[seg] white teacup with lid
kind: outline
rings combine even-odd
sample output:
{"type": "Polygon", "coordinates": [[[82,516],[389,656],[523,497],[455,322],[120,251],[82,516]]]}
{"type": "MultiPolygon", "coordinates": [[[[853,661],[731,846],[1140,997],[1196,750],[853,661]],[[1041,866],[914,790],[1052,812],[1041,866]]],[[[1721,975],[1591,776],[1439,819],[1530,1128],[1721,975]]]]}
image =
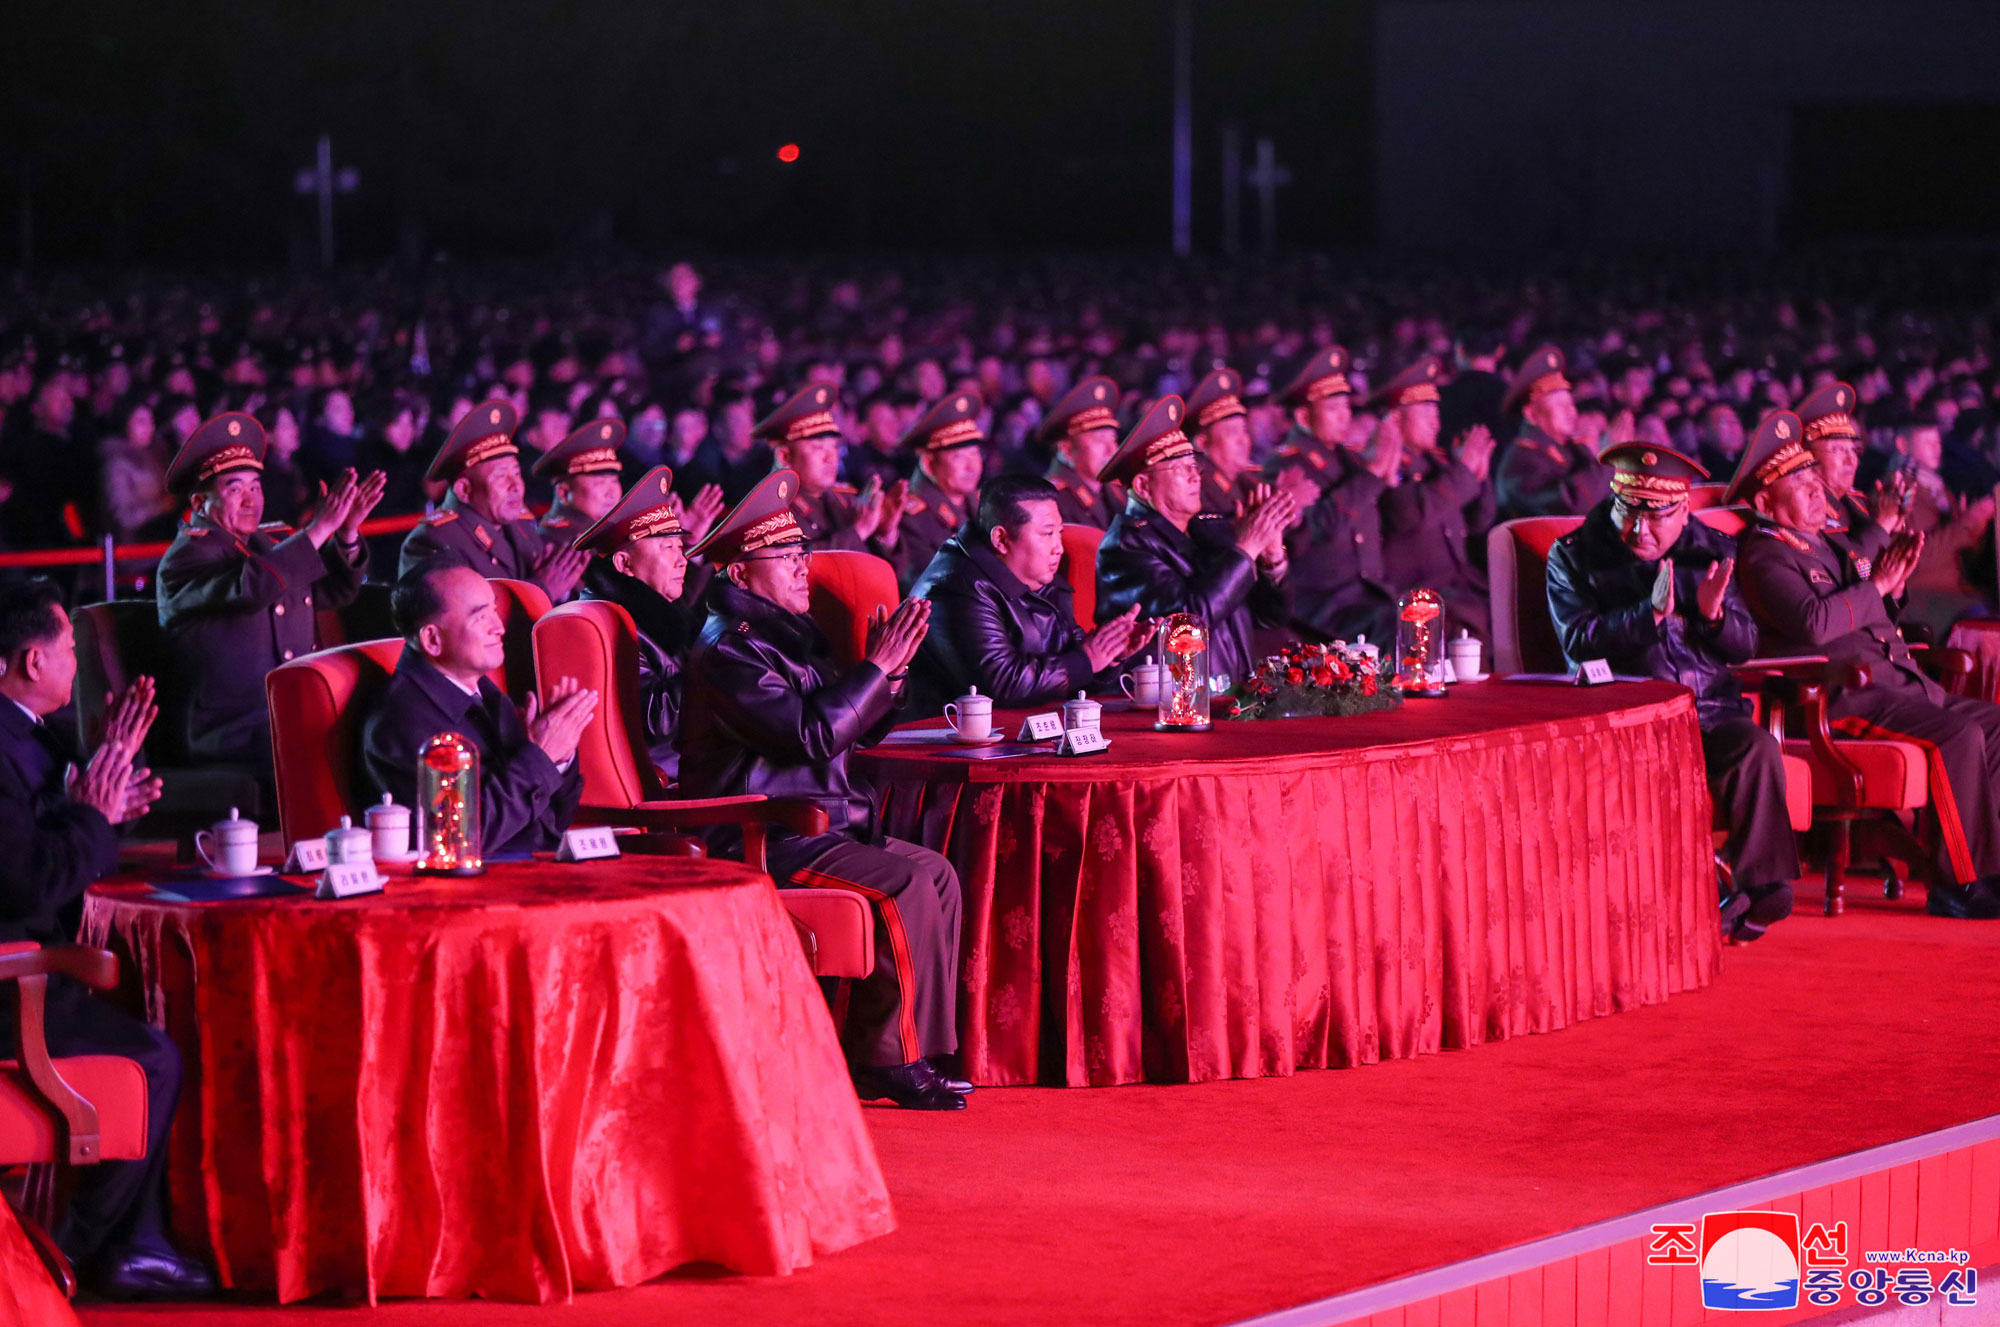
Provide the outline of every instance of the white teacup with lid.
{"type": "Polygon", "coordinates": [[[1066,731],[1081,728],[1097,728],[1101,726],[1102,706],[1097,702],[1089,699],[1085,691],[1079,690],[1075,698],[1062,705],[1063,726],[1066,731]]]}
{"type": "Polygon", "coordinates": [[[944,715],[957,740],[970,743],[984,742],[990,739],[992,732],[992,698],[978,694],[977,687],[968,687],[968,692],[944,706],[944,715]]]}
{"type": "Polygon", "coordinates": [[[215,876],[227,878],[248,876],[257,872],[258,826],[254,821],[241,818],[238,808],[231,807],[228,818],[195,835],[196,850],[215,876]]]}
{"type": "Polygon", "coordinates": [[[369,830],[353,826],[350,816],[343,815],[338,827],[327,832],[324,836],[328,865],[357,864],[373,864],[372,841],[369,830]]]}
{"type": "Polygon", "coordinates": [[[364,816],[372,843],[372,854],[375,861],[411,861],[415,855],[411,847],[411,814],[409,809],[394,803],[392,794],[384,793],[380,803],[370,806],[364,816]]]}

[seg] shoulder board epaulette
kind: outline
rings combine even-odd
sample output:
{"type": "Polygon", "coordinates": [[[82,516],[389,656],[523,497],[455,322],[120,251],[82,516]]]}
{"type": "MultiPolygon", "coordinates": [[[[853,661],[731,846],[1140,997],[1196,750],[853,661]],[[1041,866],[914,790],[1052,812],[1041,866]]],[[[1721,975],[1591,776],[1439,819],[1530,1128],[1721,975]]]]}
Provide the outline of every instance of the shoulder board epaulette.
{"type": "Polygon", "coordinates": [[[923,499],[912,496],[905,499],[904,512],[905,516],[920,514],[929,509],[923,499]]]}
{"type": "Polygon", "coordinates": [[[458,513],[454,510],[445,509],[437,511],[425,518],[425,524],[435,526],[446,524],[458,518],[458,513]]]}
{"type": "Polygon", "coordinates": [[[1780,526],[1768,525],[1760,528],[1767,534],[1778,539],[1801,552],[1811,552],[1811,546],[1792,530],[1780,526]]]}
{"type": "Polygon", "coordinates": [[[183,532],[193,538],[200,538],[207,537],[211,531],[206,527],[194,525],[183,526],[183,532]]]}
{"type": "Polygon", "coordinates": [[[544,525],[549,528],[568,528],[572,523],[566,518],[549,518],[544,521],[544,525]]]}
{"type": "Polygon", "coordinates": [[[859,490],[855,487],[851,485],[843,483],[836,483],[833,487],[834,492],[847,496],[858,496],[859,490]]]}
{"type": "Polygon", "coordinates": [[[1318,469],[1325,470],[1328,464],[1326,457],[1318,451],[1304,453],[1307,461],[1318,469]]]}

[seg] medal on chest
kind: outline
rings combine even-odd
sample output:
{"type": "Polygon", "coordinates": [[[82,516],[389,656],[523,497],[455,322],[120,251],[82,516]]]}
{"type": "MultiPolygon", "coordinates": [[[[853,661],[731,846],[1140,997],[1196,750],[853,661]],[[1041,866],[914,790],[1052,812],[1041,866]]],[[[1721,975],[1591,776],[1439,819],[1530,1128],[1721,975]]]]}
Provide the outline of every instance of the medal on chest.
{"type": "Polygon", "coordinates": [[[473,533],[476,540],[484,550],[490,552],[493,547],[493,541],[487,530],[482,526],[473,526],[473,533]]]}

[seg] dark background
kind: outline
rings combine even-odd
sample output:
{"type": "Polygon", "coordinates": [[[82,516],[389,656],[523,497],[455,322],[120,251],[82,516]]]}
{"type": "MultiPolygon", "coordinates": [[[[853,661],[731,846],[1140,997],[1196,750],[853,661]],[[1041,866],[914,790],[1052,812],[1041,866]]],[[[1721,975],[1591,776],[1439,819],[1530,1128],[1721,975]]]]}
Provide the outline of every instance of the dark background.
{"type": "MultiPolygon", "coordinates": [[[[704,6],[629,0],[74,1],[17,10],[0,51],[0,264],[20,261],[24,196],[30,197],[35,262],[309,262],[315,241],[313,204],[292,188],[321,131],[331,134],[336,163],[361,171],[361,191],[338,202],[342,258],[569,254],[616,247],[644,252],[1165,247],[1169,239],[1172,8],[1165,0],[942,0],[795,0],[704,6]],[[774,155],[788,141],[802,149],[790,167],[774,155]]],[[[1218,242],[1219,133],[1224,122],[1271,139],[1296,180],[1283,196],[1283,240],[1292,245],[1342,244],[1370,239],[1368,5],[1240,0],[1196,7],[1196,239],[1211,250],[1218,242]]]]}

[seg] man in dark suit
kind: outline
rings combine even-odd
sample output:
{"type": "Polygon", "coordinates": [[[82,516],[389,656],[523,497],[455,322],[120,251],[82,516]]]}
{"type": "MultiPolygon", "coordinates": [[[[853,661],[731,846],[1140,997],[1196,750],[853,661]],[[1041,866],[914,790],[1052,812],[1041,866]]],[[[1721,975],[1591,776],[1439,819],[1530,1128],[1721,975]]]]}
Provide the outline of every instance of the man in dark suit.
{"type": "Polygon", "coordinates": [[[974,515],[941,548],[910,593],[931,603],[931,623],[913,667],[912,704],[918,713],[933,713],[973,685],[998,706],[1034,706],[1059,701],[1088,686],[1093,677],[1128,655],[1138,611],[1136,602],[1087,633],[1077,623],[1071,590],[1059,575],[1063,555],[1062,526],[1055,487],[1043,478],[1008,475],[984,483],[974,515]]]}
{"type": "Polygon", "coordinates": [[[271,768],[270,723],[263,687],[271,669],[317,648],[316,610],[341,607],[354,599],[365,576],[369,556],[359,528],[383,495],[387,480],[380,470],[359,481],[351,470],[340,477],[305,527],[296,533],[259,528],[264,505],[260,474],[265,447],[264,428],[250,415],[229,412],[205,423],[190,436],[167,471],[173,492],[192,495],[194,509],[160,564],[155,588],[159,614],[181,673],[182,712],[172,716],[195,758],[271,768]]]}
{"type": "Polygon", "coordinates": [[[1127,503],[1100,544],[1098,558],[1098,615],[1101,621],[1136,607],[1150,619],[1181,611],[1200,617],[1208,629],[1207,671],[1242,681],[1253,666],[1252,626],[1284,623],[1288,606],[1284,582],[1288,566],[1283,535],[1296,510],[1289,495],[1257,489],[1243,516],[1234,521],[1201,514],[1201,479],[1194,446],[1182,430],[1184,407],[1179,396],[1165,396],[1147,412],[1108,464],[1101,477],[1128,485],[1127,503]]]}
{"type": "Polygon", "coordinates": [[[362,727],[362,799],[366,804],[389,792],[403,806],[417,805],[417,763],[424,746],[437,734],[456,731],[480,752],[482,852],[488,856],[551,849],[574,817],[583,786],[575,760],[577,743],[597,704],[597,695],[565,677],[552,690],[545,710],[532,695],[523,714],[486,675],[504,663],[504,633],[492,587],[474,571],[447,563],[416,568],[401,578],[392,593],[391,612],[406,641],[393,678],[362,727]]]}
{"type": "MultiPolygon", "coordinates": [[[[48,947],[73,942],[80,922],[84,891],[117,867],[116,825],[138,818],[159,795],[160,782],[134,763],[154,717],[152,680],[142,677],[109,705],[103,742],[79,769],[66,740],[44,721],[69,701],[76,667],[73,630],[54,587],[43,579],[0,585],[0,858],[10,865],[0,873],[0,943],[29,940],[48,947]]],[[[148,1139],[144,1160],[105,1162],[82,1170],[58,1242],[89,1285],[110,1298],[188,1298],[214,1293],[214,1278],[202,1265],[178,1252],[169,1240],[163,1201],[167,1143],[181,1084],[181,1059],[165,1033],[118,1010],[67,978],[53,975],[48,982],[44,1019],[47,1046],[52,1056],[114,1055],[138,1062],[146,1078],[148,1139]]],[[[16,1054],[15,1000],[11,985],[0,997],[0,1058],[16,1054]]]]}
{"type": "Polygon", "coordinates": [[[638,689],[649,754],[655,766],[671,777],[678,765],[676,742],[683,687],[683,666],[700,626],[699,607],[710,573],[705,565],[693,576],[685,551],[679,501],[671,488],[672,470],[662,465],[647,473],[602,519],[575,539],[575,548],[593,555],[585,574],[582,598],[612,602],[627,610],[635,624],[638,653],[638,689]]]}
{"type": "Polygon", "coordinates": [[[692,552],[724,568],[709,597],[711,612],[690,662],[681,739],[680,786],[694,798],[759,794],[809,798],[827,812],[829,831],[812,837],[773,832],[767,844],[768,871],[781,884],[850,890],[868,899],[877,918],[876,970],[855,984],[843,1036],[860,1095],[923,1110],[962,1110],[971,1085],[941,1076],[937,1062],[957,1050],[955,1014],[961,906],[959,880],[949,863],[935,851],[882,835],[867,782],[848,768],[850,752],[880,738],[894,721],[897,699],[929,620],[929,603],[911,599],[873,623],[863,661],[837,671],[827,642],[809,617],[808,551],[791,507],[797,480],[782,469],[765,478],[692,552]]]}
{"type": "Polygon", "coordinates": [[[470,410],[452,431],[427,472],[427,481],[450,486],[443,506],[410,532],[402,546],[399,575],[434,560],[469,567],[481,576],[534,581],[554,603],[569,598],[580,578],[587,559],[563,543],[550,543],[536,526],[524,504],[525,489],[514,432],[518,421],[514,408],[504,401],[490,401],[470,410]]]}
{"type": "Polygon", "coordinates": [[[1693,480],[1708,477],[1698,463],[1667,448],[1637,441],[1607,447],[1602,459],[1612,472],[1613,496],[1593,508],[1581,527],[1555,542],[1547,563],[1547,595],[1553,623],[1570,664],[1602,658],[1618,673],[1658,677],[1693,689],[1711,796],[1729,831],[1720,856],[1729,869],[1728,886],[1720,897],[1725,938],[1746,943],[1789,914],[1799,862],[1788,810],[1785,766],[1778,742],[1758,722],[1731,669],[1756,653],[1757,627],[1733,583],[1735,541],[1690,516],[1688,498],[1693,480]]]}
{"type": "Polygon", "coordinates": [[[1841,536],[1826,534],[1826,490],[1797,414],[1777,410],[1760,423],[1725,496],[1725,503],[1753,505],[1755,517],[1738,538],[1738,563],[1743,595],[1760,628],[1760,653],[1776,656],[1823,654],[1832,662],[1858,664],[1868,672],[1868,685],[1842,690],[1828,705],[1833,728],[1848,736],[1910,742],[1926,752],[1937,845],[1936,867],[1926,906],[1933,915],[1988,919],[2000,914],[2000,705],[1945,693],[1915,662],[1886,605],[1904,588],[1921,555],[1923,536],[1906,531],[1892,538],[1877,558],[1864,557],[1841,536]]]}

